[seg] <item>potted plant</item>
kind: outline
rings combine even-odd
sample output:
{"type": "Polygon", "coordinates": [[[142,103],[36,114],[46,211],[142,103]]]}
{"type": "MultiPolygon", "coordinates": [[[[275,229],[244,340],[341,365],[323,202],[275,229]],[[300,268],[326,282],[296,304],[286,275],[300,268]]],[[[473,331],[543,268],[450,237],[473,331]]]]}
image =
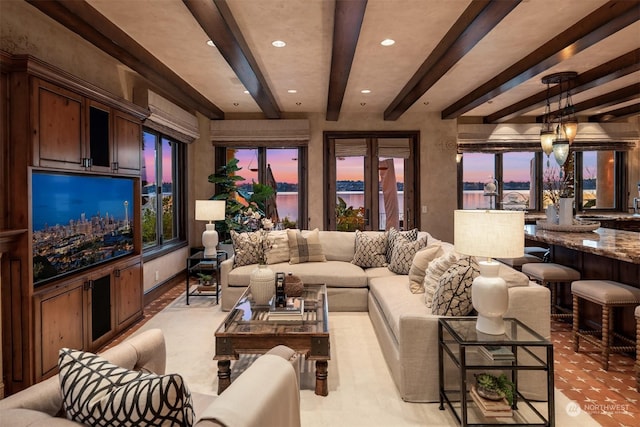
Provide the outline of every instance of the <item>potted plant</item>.
{"type": "Polygon", "coordinates": [[[202,273],[198,273],[199,281],[199,283],[203,286],[211,286],[213,283],[213,276],[209,274],[202,273]]]}
{"type": "Polygon", "coordinates": [[[506,398],[510,406],[513,406],[515,388],[514,384],[509,380],[505,374],[501,374],[498,376],[486,373],[479,374],[475,374],[476,382],[476,388],[479,396],[491,400],[499,400],[506,398]]]}
{"type": "Polygon", "coordinates": [[[238,159],[232,158],[226,164],[222,166],[213,174],[209,175],[208,181],[216,185],[216,194],[210,199],[226,201],[225,211],[225,221],[216,221],[216,229],[219,234],[221,243],[231,243],[231,229],[238,232],[253,231],[251,219],[257,212],[260,217],[264,216],[265,201],[274,194],[274,189],[267,185],[253,182],[251,195],[237,188],[237,182],[246,180],[245,178],[237,174],[242,168],[238,166],[238,159]]]}

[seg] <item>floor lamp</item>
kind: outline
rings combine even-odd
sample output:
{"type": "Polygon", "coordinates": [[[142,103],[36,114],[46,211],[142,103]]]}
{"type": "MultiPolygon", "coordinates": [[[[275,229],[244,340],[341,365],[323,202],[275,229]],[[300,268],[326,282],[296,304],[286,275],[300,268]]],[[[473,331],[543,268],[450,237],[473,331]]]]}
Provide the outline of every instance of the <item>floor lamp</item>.
{"type": "Polygon", "coordinates": [[[215,257],[219,238],[213,222],[216,221],[225,219],[225,200],[196,200],[195,219],[197,220],[208,221],[206,228],[202,236],[202,243],[205,249],[204,254],[205,257],[215,257]]]}
{"type": "Polygon", "coordinates": [[[508,291],[506,283],[498,274],[500,263],[491,258],[512,258],[524,256],[524,211],[494,210],[455,210],[454,215],[454,246],[456,251],[467,255],[487,258],[479,261],[480,275],[475,278],[472,285],[472,303],[478,314],[476,329],[480,332],[491,335],[501,335],[505,333],[503,317],[508,308],[508,291]]]}

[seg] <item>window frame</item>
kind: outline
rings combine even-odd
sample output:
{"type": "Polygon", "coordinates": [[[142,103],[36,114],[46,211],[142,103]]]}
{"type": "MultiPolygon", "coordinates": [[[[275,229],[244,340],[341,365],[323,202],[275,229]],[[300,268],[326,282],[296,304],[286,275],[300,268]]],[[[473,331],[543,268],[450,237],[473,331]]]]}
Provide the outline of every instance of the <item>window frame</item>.
{"type": "Polygon", "coordinates": [[[297,229],[308,229],[308,150],[307,146],[294,143],[290,144],[283,143],[276,145],[265,143],[258,143],[246,142],[241,144],[236,143],[227,145],[216,145],[214,150],[216,171],[227,163],[227,150],[249,149],[253,149],[257,150],[258,160],[258,179],[260,183],[266,182],[267,163],[266,158],[267,149],[298,149],[298,212],[297,229]]]}
{"type": "MultiPolygon", "coordinates": [[[[156,233],[158,237],[155,245],[144,247],[143,241],[143,261],[149,261],[170,252],[188,245],[186,234],[187,227],[186,220],[186,149],[186,145],[169,135],[149,127],[143,126],[143,135],[150,134],[155,137],[156,162],[155,169],[156,181],[161,180],[163,170],[162,159],[162,150],[163,140],[171,142],[172,156],[171,168],[174,181],[172,185],[174,212],[173,219],[174,237],[168,240],[164,239],[162,227],[162,197],[156,197],[156,233]]],[[[162,183],[156,182],[156,194],[162,194],[162,183]]]]}

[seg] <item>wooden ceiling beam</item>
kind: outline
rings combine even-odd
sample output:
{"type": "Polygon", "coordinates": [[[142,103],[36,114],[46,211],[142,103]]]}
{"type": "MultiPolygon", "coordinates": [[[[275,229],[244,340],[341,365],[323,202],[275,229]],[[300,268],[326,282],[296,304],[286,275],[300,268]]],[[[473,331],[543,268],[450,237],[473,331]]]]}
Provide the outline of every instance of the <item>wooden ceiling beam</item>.
{"type": "Polygon", "coordinates": [[[589,116],[588,121],[591,122],[607,122],[625,119],[631,117],[640,113],[640,103],[630,105],[609,111],[600,114],[589,116]]]}
{"type": "Polygon", "coordinates": [[[445,75],[448,70],[466,54],[490,31],[509,13],[519,4],[521,0],[513,1],[485,1],[475,0],[466,9],[400,92],[385,110],[384,115],[384,120],[396,120],[405,112],[439,80],[445,75]]]}
{"type": "MultiPolygon", "coordinates": [[[[632,100],[640,97],[640,83],[636,83],[620,89],[589,99],[573,105],[573,108],[576,113],[594,108],[603,108],[632,100]]],[[[542,122],[544,116],[542,115],[536,117],[536,122],[542,122]]],[[[558,110],[550,112],[552,117],[558,115],[558,110]]]]}
{"type": "Polygon", "coordinates": [[[326,114],[326,121],[337,121],[339,116],[347,85],[367,4],[367,0],[336,0],[334,14],[333,41],[326,114]]]}
{"type": "Polygon", "coordinates": [[[135,41],[91,6],[84,1],[34,0],[27,0],[27,2],[48,16],[91,43],[106,53],[138,73],[163,93],[185,108],[194,111],[198,111],[212,119],[224,119],[224,112],[207,99],[135,41]]]}
{"type": "Polygon", "coordinates": [[[222,55],[268,119],[277,119],[281,117],[281,112],[264,76],[246,42],[225,0],[183,0],[183,2],[222,55]]]}
{"type": "Polygon", "coordinates": [[[516,63],[443,110],[441,114],[442,119],[451,119],[456,118],[478,106],[524,82],[601,41],[609,36],[635,22],[639,19],[640,2],[619,0],[608,2],[580,21],[553,38],[537,49],[516,63]]]}
{"type": "MultiPolygon", "coordinates": [[[[640,70],[640,49],[636,49],[581,74],[575,79],[568,82],[568,87],[572,94],[576,94],[612,81],[637,71],[640,70]]],[[[484,124],[500,123],[519,116],[528,111],[544,106],[546,102],[547,94],[546,89],[537,93],[518,102],[504,108],[483,118],[484,124]]],[[[549,97],[552,98],[560,95],[560,84],[549,88],[549,97]]]]}

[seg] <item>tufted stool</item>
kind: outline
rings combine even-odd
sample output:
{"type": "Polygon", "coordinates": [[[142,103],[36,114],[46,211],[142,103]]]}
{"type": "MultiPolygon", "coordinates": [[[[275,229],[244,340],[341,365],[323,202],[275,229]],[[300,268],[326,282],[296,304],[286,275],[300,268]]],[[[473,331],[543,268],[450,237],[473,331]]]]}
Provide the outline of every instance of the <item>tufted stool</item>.
{"type": "Polygon", "coordinates": [[[610,280],[579,280],[572,283],[571,289],[573,296],[573,331],[574,351],[579,352],[579,339],[581,338],[595,345],[601,350],[603,358],[602,363],[603,370],[608,370],[609,360],[609,354],[615,352],[633,352],[635,347],[634,341],[613,332],[612,316],[614,308],[618,307],[635,306],[640,304],[640,289],[610,280]],[[602,330],[592,330],[580,329],[580,321],[579,302],[580,298],[602,306],[602,330]],[[630,345],[624,346],[612,346],[614,336],[630,345]],[[593,337],[601,332],[601,339],[593,337]]]}
{"type": "Polygon", "coordinates": [[[534,255],[525,253],[522,257],[510,258],[497,258],[496,260],[513,268],[521,272],[522,265],[529,263],[542,263],[543,261],[542,259],[534,255]]]}
{"type": "Polygon", "coordinates": [[[571,313],[557,313],[561,308],[558,304],[557,298],[558,288],[559,284],[568,284],[581,278],[580,272],[572,268],[554,263],[529,263],[522,266],[522,272],[531,279],[550,289],[551,293],[551,316],[556,318],[561,317],[572,317],[571,313]]]}
{"type": "Polygon", "coordinates": [[[636,383],[637,391],[640,392],[640,306],[635,307],[636,329],[636,383]]]}

